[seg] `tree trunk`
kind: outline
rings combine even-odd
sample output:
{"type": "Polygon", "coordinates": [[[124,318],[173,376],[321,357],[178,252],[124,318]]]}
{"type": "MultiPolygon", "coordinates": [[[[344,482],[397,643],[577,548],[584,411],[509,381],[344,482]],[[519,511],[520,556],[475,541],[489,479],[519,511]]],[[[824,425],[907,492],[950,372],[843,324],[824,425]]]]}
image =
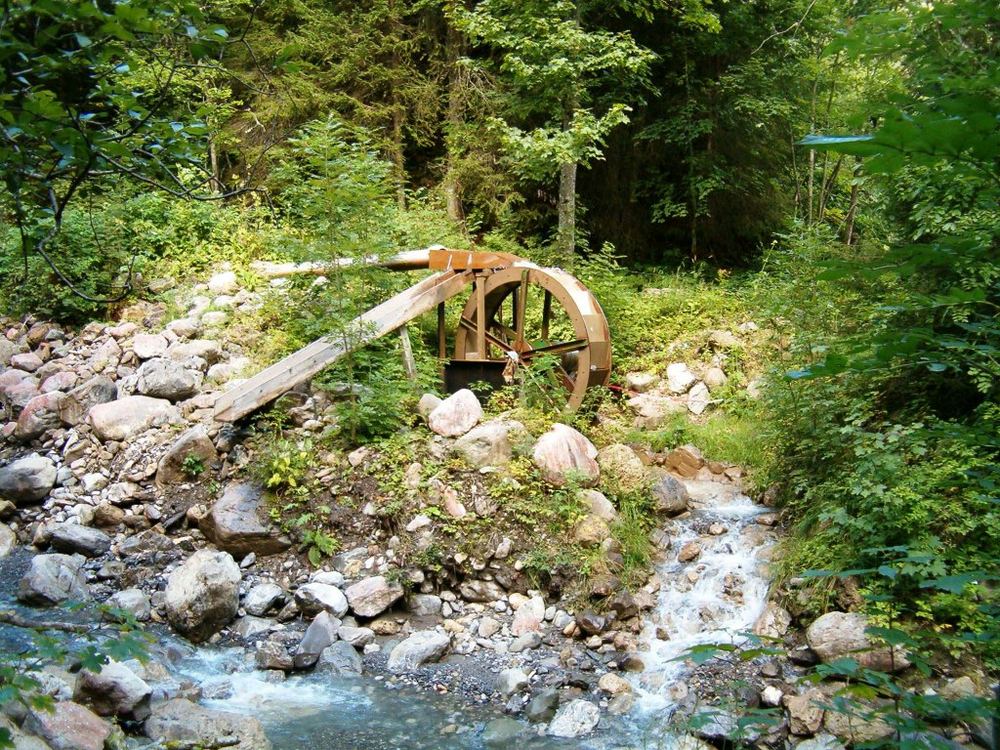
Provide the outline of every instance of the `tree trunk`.
{"type": "MultiPolygon", "coordinates": [[[[560,164],[560,172],[558,206],[558,219],[557,248],[563,263],[569,263],[575,254],[576,242],[575,222],[576,218],[576,202],[577,162],[573,161],[560,164]]],[[[575,94],[567,102],[564,109],[563,122],[563,130],[567,132],[572,126],[572,119],[576,108],[577,98],[575,94]]]]}
{"type": "Polygon", "coordinates": [[[446,171],[443,182],[446,199],[446,208],[449,219],[461,225],[465,231],[465,216],[462,201],[462,186],[457,176],[458,146],[458,133],[463,123],[463,88],[465,83],[462,69],[458,62],[464,51],[464,41],[462,35],[449,25],[447,32],[447,63],[449,67],[448,99],[445,130],[447,154],[446,161],[446,171]]]}
{"type": "Polygon", "coordinates": [[[850,198],[850,205],[846,221],[846,225],[844,235],[844,241],[847,246],[851,246],[853,242],[854,227],[859,197],[860,187],[859,183],[861,171],[861,158],[856,156],[856,163],[854,168],[850,198]]]}

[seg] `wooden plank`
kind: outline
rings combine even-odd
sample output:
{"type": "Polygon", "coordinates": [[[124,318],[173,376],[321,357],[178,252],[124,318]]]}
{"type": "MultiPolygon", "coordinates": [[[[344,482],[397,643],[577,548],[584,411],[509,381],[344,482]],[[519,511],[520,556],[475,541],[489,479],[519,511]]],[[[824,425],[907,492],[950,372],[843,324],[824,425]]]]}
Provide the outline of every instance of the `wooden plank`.
{"type": "Polygon", "coordinates": [[[475,282],[476,311],[477,315],[476,342],[476,348],[479,358],[488,359],[488,353],[486,347],[486,331],[487,323],[485,319],[485,276],[478,276],[475,282]]]}
{"type": "Polygon", "coordinates": [[[396,329],[459,293],[473,280],[472,272],[445,271],[433,275],[393,297],[355,319],[342,334],[322,338],[272,365],[240,385],[223,394],[217,401],[214,412],[218,421],[233,421],[257,409],[298,384],[307,380],[348,352],[358,348],[396,329]]]}

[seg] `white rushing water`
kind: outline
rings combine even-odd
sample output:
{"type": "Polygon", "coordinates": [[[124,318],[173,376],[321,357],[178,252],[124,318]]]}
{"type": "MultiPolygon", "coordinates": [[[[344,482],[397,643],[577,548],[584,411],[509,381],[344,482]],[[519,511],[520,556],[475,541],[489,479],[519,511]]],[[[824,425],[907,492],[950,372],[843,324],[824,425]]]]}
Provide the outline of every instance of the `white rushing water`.
{"type": "Polygon", "coordinates": [[[732,485],[708,481],[687,481],[692,498],[691,511],[675,521],[670,529],[671,545],[667,560],[658,566],[657,573],[661,583],[658,606],[641,634],[641,639],[648,649],[642,656],[646,667],[636,680],[640,698],[639,707],[647,711],[660,710],[675,704],[686,691],[683,680],[690,667],[683,657],[688,650],[700,644],[741,642],[765,608],[769,583],[765,559],[773,541],[773,536],[755,522],[755,518],[766,511],[732,485]],[[692,562],[682,563],[677,560],[678,552],[689,542],[696,542],[702,549],[700,556],[692,562]]]}

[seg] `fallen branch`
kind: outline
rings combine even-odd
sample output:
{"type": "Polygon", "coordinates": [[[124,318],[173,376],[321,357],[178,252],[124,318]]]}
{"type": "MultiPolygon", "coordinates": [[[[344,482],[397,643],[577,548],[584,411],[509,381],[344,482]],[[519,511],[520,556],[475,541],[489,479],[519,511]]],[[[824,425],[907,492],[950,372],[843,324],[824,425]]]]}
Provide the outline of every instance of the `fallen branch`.
{"type": "Polygon", "coordinates": [[[0,623],[8,624],[17,627],[39,630],[56,630],[66,632],[85,634],[91,632],[92,626],[85,624],[43,620],[34,620],[22,616],[11,610],[0,610],[0,623]]]}

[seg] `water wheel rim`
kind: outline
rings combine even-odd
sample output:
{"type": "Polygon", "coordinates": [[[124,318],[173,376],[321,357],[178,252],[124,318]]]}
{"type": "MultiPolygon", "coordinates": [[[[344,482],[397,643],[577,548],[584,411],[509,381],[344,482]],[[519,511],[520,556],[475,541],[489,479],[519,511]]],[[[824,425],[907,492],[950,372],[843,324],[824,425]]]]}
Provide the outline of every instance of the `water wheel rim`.
{"type": "MultiPolygon", "coordinates": [[[[607,321],[599,304],[587,288],[574,277],[561,269],[541,268],[527,262],[519,262],[483,278],[485,318],[492,326],[501,307],[514,291],[534,286],[545,290],[562,308],[573,327],[575,339],[544,347],[527,347],[522,339],[512,345],[487,332],[487,351],[490,345],[502,350],[512,349],[529,358],[547,350],[554,354],[563,353],[553,348],[563,346],[578,353],[577,366],[573,376],[561,367],[564,386],[569,393],[567,408],[576,409],[583,403],[588,388],[597,385],[605,385],[610,377],[611,349],[607,321]]],[[[465,360],[474,358],[490,361],[504,360],[488,357],[477,351],[474,331],[478,322],[476,293],[472,293],[464,307],[455,342],[455,360],[465,360]]]]}

